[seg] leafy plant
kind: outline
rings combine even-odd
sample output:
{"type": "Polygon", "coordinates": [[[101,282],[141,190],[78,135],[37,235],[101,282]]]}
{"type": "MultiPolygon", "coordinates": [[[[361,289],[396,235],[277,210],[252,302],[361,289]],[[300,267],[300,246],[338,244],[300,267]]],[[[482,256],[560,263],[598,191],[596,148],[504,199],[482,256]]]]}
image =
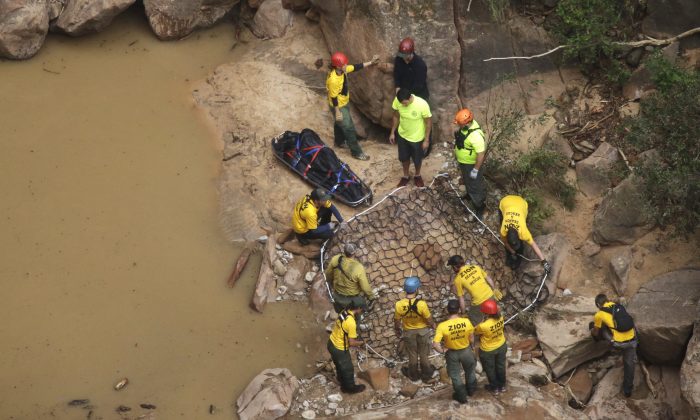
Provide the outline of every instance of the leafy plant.
{"type": "Polygon", "coordinates": [[[638,159],[635,172],[644,185],[643,193],[648,203],[647,210],[659,225],[673,227],[676,233],[690,234],[697,229],[700,218],[700,142],[697,137],[700,132],[700,73],[696,70],[685,70],[657,55],[646,63],[657,91],[642,102],[639,115],[626,121],[623,128],[626,132],[623,145],[635,154],[653,149],[654,153],[648,152],[647,158],[638,159]]]}

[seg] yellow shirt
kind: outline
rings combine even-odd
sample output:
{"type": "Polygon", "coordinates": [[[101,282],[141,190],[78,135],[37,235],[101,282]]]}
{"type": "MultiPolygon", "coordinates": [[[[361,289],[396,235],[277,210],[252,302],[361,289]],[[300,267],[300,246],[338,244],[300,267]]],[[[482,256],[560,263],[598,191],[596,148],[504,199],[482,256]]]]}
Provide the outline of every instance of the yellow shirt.
{"type": "Polygon", "coordinates": [[[392,109],[398,112],[399,116],[399,120],[398,133],[401,137],[410,142],[419,142],[425,139],[425,135],[426,125],[424,119],[432,117],[429,105],[425,100],[417,96],[413,95],[413,101],[406,107],[395,97],[392,104],[392,109]]]}
{"type": "Polygon", "coordinates": [[[365,269],[360,262],[349,257],[343,256],[342,267],[342,271],[339,264],[341,253],[331,258],[325,271],[326,277],[332,279],[333,290],[338,293],[345,296],[356,296],[363,292],[369,298],[375,298],[367,278],[365,269]]]}
{"type": "Polygon", "coordinates": [[[479,305],[493,296],[493,291],[486,279],[486,273],[479,266],[473,265],[464,265],[459,271],[455,277],[454,282],[456,289],[456,293],[458,297],[463,297],[465,289],[471,296],[471,301],[472,305],[479,305]]]}
{"type": "Polygon", "coordinates": [[[518,231],[519,238],[532,246],[533,238],[526,225],[526,221],[528,212],[528,204],[522,197],[514,195],[507,195],[499,202],[499,209],[503,215],[503,219],[500,230],[501,237],[505,240],[508,228],[512,226],[518,231]]]}
{"type": "Polygon", "coordinates": [[[329,105],[332,107],[334,106],[332,98],[336,98],[339,108],[347,105],[349,101],[349,90],[347,82],[347,74],[355,71],[355,67],[352,65],[346,65],[344,73],[343,71],[339,76],[333,68],[327,76],[326,85],[328,96],[329,105]]]}
{"type": "Polygon", "coordinates": [[[346,338],[356,339],[358,337],[356,329],[356,322],[352,311],[347,311],[348,315],[344,321],[341,321],[340,316],[335,322],[330,335],[330,340],[337,349],[342,350],[346,350],[349,348],[349,344],[346,338]]]}
{"type": "MultiPolygon", "coordinates": [[[[594,316],[594,326],[597,328],[601,328],[604,323],[612,332],[613,336],[613,340],[617,342],[622,342],[630,340],[635,338],[635,330],[633,329],[624,332],[620,332],[614,329],[614,320],[612,314],[601,310],[599,310],[594,316]]],[[[610,307],[615,304],[612,302],[606,302],[602,307],[610,307]]]]}
{"type": "Polygon", "coordinates": [[[485,141],[482,130],[480,129],[480,125],[474,119],[471,123],[460,130],[461,134],[466,137],[464,141],[463,148],[458,149],[456,143],[454,151],[457,162],[465,164],[475,164],[477,160],[477,154],[485,152],[485,141]]]}
{"type": "Polygon", "coordinates": [[[484,351],[492,351],[498,349],[506,342],[504,334],[504,319],[501,315],[500,319],[489,318],[476,326],[474,333],[481,336],[480,341],[480,349],[484,351]]]}
{"type": "Polygon", "coordinates": [[[447,349],[454,350],[460,350],[468,347],[470,343],[469,339],[474,330],[474,328],[469,319],[459,317],[450,319],[440,323],[437,327],[433,343],[439,343],[444,340],[444,345],[447,349]]]}
{"type": "Polygon", "coordinates": [[[405,298],[395,303],[395,310],[394,319],[397,320],[401,319],[403,328],[405,330],[420,329],[429,327],[427,321],[431,316],[427,303],[421,299],[416,305],[417,313],[408,309],[411,303],[415,302],[415,299],[411,299],[409,303],[409,298],[405,298]]]}
{"type": "MultiPolygon", "coordinates": [[[[292,217],[292,224],[293,230],[297,233],[302,234],[314,229],[318,229],[318,210],[314,205],[309,195],[306,195],[299,200],[295,206],[292,217]]],[[[331,203],[329,199],[323,206],[327,208],[331,208],[331,203]]]]}

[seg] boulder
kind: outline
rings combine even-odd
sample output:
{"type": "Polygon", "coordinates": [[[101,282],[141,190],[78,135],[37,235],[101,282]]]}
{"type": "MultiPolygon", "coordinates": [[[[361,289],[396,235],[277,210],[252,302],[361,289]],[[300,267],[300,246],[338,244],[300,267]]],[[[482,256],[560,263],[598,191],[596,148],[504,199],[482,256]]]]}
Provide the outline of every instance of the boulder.
{"type": "Polygon", "coordinates": [[[642,187],[633,175],[624,180],[605,196],[595,213],[593,223],[593,240],[601,245],[607,245],[615,243],[632,244],[639,238],[649,232],[653,227],[653,221],[643,210],[646,204],[642,194],[642,187]]]}
{"type": "Polygon", "coordinates": [[[284,416],[288,411],[291,406],[293,398],[299,387],[299,381],[288,369],[284,368],[265,369],[252,380],[237,400],[237,412],[241,420],[256,419],[275,419],[284,416]]]}
{"type": "Polygon", "coordinates": [[[543,146],[558,153],[565,157],[567,161],[571,159],[573,155],[573,151],[567,139],[562,136],[557,130],[556,127],[552,127],[549,131],[547,135],[543,146]]]}
{"type": "Polygon", "coordinates": [[[605,141],[590,155],[586,159],[579,161],[576,165],[577,180],[579,188],[583,193],[592,198],[599,196],[608,189],[610,185],[610,181],[608,177],[608,172],[619,158],[617,149],[605,141]]]}
{"type": "Polygon", "coordinates": [[[667,1],[652,1],[646,2],[646,14],[642,24],[642,32],[646,35],[656,38],[667,38],[681,33],[698,26],[698,16],[700,16],[700,3],[695,0],[669,0],[667,1]]]}
{"type": "Polygon", "coordinates": [[[42,46],[49,27],[49,19],[46,0],[29,1],[21,0],[3,0],[0,4],[0,56],[12,59],[26,59],[35,55],[42,46]]]}
{"type": "Polygon", "coordinates": [[[611,256],[609,266],[608,279],[615,289],[618,295],[624,296],[627,288],[627,284],[632,258],[631,247],[625,247],[621,250],[616,252],[611,256]]]}
{"type": "Polygon", "coordinates": [[[282,0],[282,4],[285,9],[289,9],[295,11],[304,11],[308,10],[311,6],[311,0],[282,0]]]}
{"type": "Polygon", "coordinates": [[[589,332],[588,325],[592,320],[596,307],[593,298],[578,296],[563,296],[561,297],[551,297],[547,304],[536,314],[534,322],[539,342],[545,357],[549,364],[554,376],[558,377],[570,370],[587,361],[601,356],[607,352],[609,347],[607,343],[594,341],[589,332]]]}
{"type": "MultiPolygon", "coordinates": [[[[560,233],[551,233],[551,234],[540,236],[534,238],[540,249],[552,267],[552,269],[546,280],[546,289],[541,293],[539,301],[543,301],[549,296],[555,293],[557,286],[559,275],[570,250],[570,244],[564,235],[560,233]]],[[[514,285],[519,293],[524,297],[519,303],[524,306],[530,304],[534,294],[539,287],[544,274],[544,270],[541,263],[530,247],[526,245],[524,256],[535,261],[530,262],[526,262],[522,264],[518,271],[518,280],[514,285]]]]}
{"type": "Polygon", "coordinates": [[[361,372],[359,376],[366,380],[370,384],[374,390],[381,391],[389,391],[389,383],[390,371],[388,367],[377,367],[375,368],[370,368],[363,372],[361,372]]]}
{"type": "Polygon", "coordinates": [[[259,7],[254,17],[254,23],[253,30],[256,35],[263,38],[275,38],[282,37],[292,22],[293,12],[287,9],[283,8],[282,0],[265,0],[259,7]]]}
{"type": "Polygon", "coordinates": [[[328,286],[323,276],[318,274],[312,284],[309,298],[312,308],[317,315],[325,314],[328,311],[333,311],[333,306],[330,301],[328,286]]]}
{"type": "Polygon", "coordinates": [[[306,289],[305,275],[307,274],[309,263],[306,258],[293,258],[286,267],[287,270],[283,278],[283,282],[288,288],[291,293],[301,291],[306,289]]]}
{"type": "Polygon", "coordinates": [[[585,404],[591,396],[593,389],[593,383],[591,379],[590,375],[587,370],[583,369],[578,369],[575,373],[571,379],[570,379],[568,384],[573,394],[578,401],[585,404]]]}
{"type": "Polygon", "coordinates": [[[697,306],[700,299],[700,269],[683,269],[664,274],[656,277],[641,287],[637,293],[633,296],[627,308],[629,313],[633,316],[639,336],[639,352],[647,361],[656,364],[680,365],[683,361],[687,345],[692,333],[697,316],[697,306]]]}
{"type": "Polygon", "coordinates": [[[144,0],[145,11],[150,25],[157,37],[162,40],[170,40],[183,38],[199,28],[209,27],[225,16],[241,0],[180,0],[176,1],[168,0],[144,0]]]}
{"type": "Polygon", "coordinates": [[[654,387],[654,393],[648,388],[641,370],[638,364],[635,370],[634,389],[630,398],[624,398],[621,392],[621,387],[623,379],[623,367],[612,368],[598,383],[594,394],[587,405],[585,412],[592,419],[617,419],[632,418],[645,420],[660,419],[686,419],[691,418],[688,406],[681,398],[679,373],[677,368],[654,366],[648,368],[649,378],[654,387]]]}
{"type": "Polygon", "coordinates": [[[117,15],[121,13],[133,4],[136,0],[68,0],[57,19],[52,25],[52,30],[60,31],[72,36],[78,36],[101,31],[108,26],[117,15]]]}
{"type": "Polygon", "coordinates": [[[696,418],[700,418],[700,305],[699,305],[692,337],[687,347],[685,358],[681,367],[680,374],[680,386],[683,397],[689,404],[693,411],[696,418]]]}

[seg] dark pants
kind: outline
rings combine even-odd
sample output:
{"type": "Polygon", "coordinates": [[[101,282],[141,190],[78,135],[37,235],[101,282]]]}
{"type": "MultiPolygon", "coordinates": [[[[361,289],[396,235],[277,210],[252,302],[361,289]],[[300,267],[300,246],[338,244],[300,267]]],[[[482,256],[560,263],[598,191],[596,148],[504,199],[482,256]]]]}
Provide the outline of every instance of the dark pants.
{"type": "Polygon", "coordinates": [[[486,193],[486,186],[485,181],[481,172],[479,172],[476,179],[471,179],[470,174],[475,165],[473,164],[467,164],[459,163],[459,167],[461,172],[466,191],[468,196],[475,208],[476,215],[481,219],[485,207],[486,193]]]}
{"type": "Polygon", "coordinates": [[[506,381],[506,360],[507,346],[505,342],[502,346],[497,349],[490,351],[480,351],[479,355],[481,363],[490,385],[494,388],[501,388],[505,387],[506,381]]]}
{"type": "Polygon", "coordinates": [[[445,354],[446,362],[446,366],[448,374],[451,379],[454,393],[453,398],[460,402],[466,402],[467,396],[472,394],[476,391],[477,383],[475,372],[476,362],[472,350],[468,347],[461,350],[448,350],[445,354]],[[466,381],[463,379],[462,370],[464,371],[464,377],[466,381]]]}
{"type": "MultiPolygon", "coordinates": [[[[339,109],[343,118],[342,122],[335,121],[334,126],[334,140],[335,146],[339,146],[346,144],[350,150],[353,156],[357,156],[363,153],[363,152],[358,142],[356,131],[348,106],[344,106],[339,109]]],[[[334,109],[331,108],[332,113],[335,119],[334,109]]]]}
{"type": "Polygon", "coordinates": [[[399,161],[403,163],[412,160],[416,168],[420,168],[424,157],[423,144],[425,140],[418,142],[412,142],[407,140],[398,134],[398,130],[394,132],[398,148],[398,155],[399,161]]]}
{"type": "Polygon", "coordinates": [[[327,348],[331,356],[336,369],[336,376],[341,386],[342,391],[351,389],[355,386],[354,373],[354,369],[350,352],[346,350],[346,351],[337,349],[329,339],[327,343],[327,348]]]}
{"type": "MultiPolygon", "coordinates": [[[[520,245],[515,251],[515,255],[511,254],[506,247],[506,265],[513,270],[517,270],[521,263],[523,259],[518,255],[522,255],[524,251],[524,246],[523,241],[520,241],[520,245]]],[[[499,208],[499,226],[501,226],[503,222],[503,214],[499,208]]]]}
{"type": "Polygon", "coordinates": [[[408,377],[413,380],[421,379],[425,381],[430,380],[433,374],[433,368],[429,361],[429,357],[431,346],[430,330],[426,328],[421,329],[403,330],[403,338],[404,344],[408,357],[408,377]],[[419,372],[420,365],[420,374],[419,372]]]}
{"type": "Polygon", "coordinates": [[[623,359],[623,392],[627,395],[631,394],[634,382],[635,366],[637,361],[636,354],[636,350],[638,343],[638,338],[624,342],[616,342],[612,340],[612,331],[604,324],[598,333],[608,342],[612,341],[612,346],[613,349],[621,352],[623,359]]]}
{"type": "Polygon", "coordinates": [[[332,212],[329,208],[321,207],[318,211],[318,228],[307,232],[302,234],[296,233],[297,240],[304,241],[315,239],[330,239],[334,234],[332,230],[329,225],[331,220],[332,212]]]}

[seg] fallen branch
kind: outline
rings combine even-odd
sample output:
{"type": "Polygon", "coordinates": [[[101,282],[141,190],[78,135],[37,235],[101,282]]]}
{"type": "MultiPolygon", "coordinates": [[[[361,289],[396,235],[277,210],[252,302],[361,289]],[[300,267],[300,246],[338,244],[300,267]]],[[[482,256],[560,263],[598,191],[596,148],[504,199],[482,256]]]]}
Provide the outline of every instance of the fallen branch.
{"type": "MultiPolygon", "coordinates": [[[[649,37],[646,40],[621,42],[617,41],[612,43],[615,45],[635,48],[646,46],[660,46],[667,45],[679,40],[695,34],[700,33],[700,27],[697,27],[672,37],[660,40],[649,37]]],[[[485,62],[495,60],[507,60],[524,59],[528,60],[545,56],[564,48],[570,47],[570,45],[560,45],[546,52],[531,56],[494,57],[482,60],[485,62]]]]}
{"type": "Polygon", "coordinates": [[[657,395],[657,393],[655,388],[651,380],[650,375],[647,368],[645,364],[642,360],[639,360],[639,364],[644,377],[645,377],[645,381],[653,397],[656,399],[657,395]]]}
{"type": "Polygon", "coordinates": [[[695,34],[700,33],[700,27],[696,27],[675,36],[668,38],[659,40],[647,36],[646,40],[627,42],[615,42],[612,44],[631,47],[635,48],[646,46],[658,46],[667,45],[686,37],[691,36],[695,34]]]}
{"type": "Polygon", "coordinates": [[[623,160],[627,167],[631,174],[632,172],[633,174],[633,169],[630,164],[624,152],[620,149],[618,149],[618,151],[623,160]]]}
{"type": "Polygon", "coordinates": [[[233,287],[240,276],[246,265],[251,254],[251,250],[247,248],[242,251],[242,252],[238,258],[233,271],[228,279],[227,284],[229,288],[233,287]]]}

